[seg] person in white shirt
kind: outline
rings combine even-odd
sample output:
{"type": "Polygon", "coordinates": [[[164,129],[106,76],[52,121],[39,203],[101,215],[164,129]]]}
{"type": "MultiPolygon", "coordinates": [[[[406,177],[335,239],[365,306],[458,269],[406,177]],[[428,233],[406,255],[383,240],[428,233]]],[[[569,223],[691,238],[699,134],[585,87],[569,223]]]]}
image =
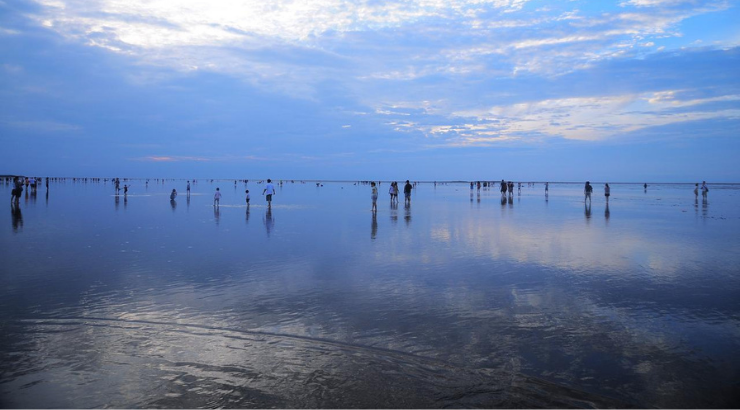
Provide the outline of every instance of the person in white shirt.
{"type": "Polygon", "coordinates": [[[271,179],[267,179],[267,182],[264,189],[262,195],[266,195],[266,199],[268,203],[268,207],[271,207],[271,204],[272,196],[275,195],[275,188],[273,184],[271,183],[271,179]]]}
{"type": "Polygon", "coordinates": [[[219,206],[220,201],[221,197],[222,196],[219,188],[216,188],[216,191],[214,197],[214,207],[219,206]]]}

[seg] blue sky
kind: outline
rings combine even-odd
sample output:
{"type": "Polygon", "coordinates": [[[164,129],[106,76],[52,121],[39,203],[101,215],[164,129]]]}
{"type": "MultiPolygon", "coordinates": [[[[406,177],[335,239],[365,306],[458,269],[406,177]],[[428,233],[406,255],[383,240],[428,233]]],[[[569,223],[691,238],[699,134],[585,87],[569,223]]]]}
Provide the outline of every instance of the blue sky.
{"type": "Polygon", "coordinates": [[[607,1],[465,0],[341,1],[56,0],[0,1],[0,173],[69,176],[215,178],[360,179],[574,181],[740,181],[740,41],[740,2],[727,0],[629,0],[607,1]]]}

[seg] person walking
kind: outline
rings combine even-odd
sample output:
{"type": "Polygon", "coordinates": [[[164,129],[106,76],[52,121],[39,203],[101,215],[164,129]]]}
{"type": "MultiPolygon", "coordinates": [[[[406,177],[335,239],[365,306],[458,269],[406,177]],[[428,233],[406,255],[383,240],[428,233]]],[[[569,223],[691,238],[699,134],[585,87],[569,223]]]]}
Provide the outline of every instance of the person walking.
{"type": "Polygon", "coordinates": [[[606,199],[606,203],[608,204],[610,195],[610,188],[608,183],[606,183],[604,187],[604,194],[606,199]]]}
{"type": "Polygon", "coordinates": [[[404,189],[405,200],[405,204],[409,204],[410,206],[411,194],[412,186],[409,181],[410,180],[406,180],[406,183],[404,189]]]}
{"type": "Polygon", "coordinates": [[[591,186],[589,181],[586,181],[584,189],[585,196],[585,200],[587,200],[590,204],[591,200],[591,194],[593,190],[593,187],[591,186]]]}
{"type": "Polygon", "coordinates": [[[214,196],[214,207],[218,207],[220,204],[220,200],[222,195],[219,188],[217,186],[214,196]]]}
{"type": "Polygon", "coordinates": [[[271,179],[267,179],[267,182],[263,190],[262,194],[266,196],[266,200],[268,203],[268,207],[271,207],[272,196],[275,195],[275,188],[271,181],[271,179]]]}

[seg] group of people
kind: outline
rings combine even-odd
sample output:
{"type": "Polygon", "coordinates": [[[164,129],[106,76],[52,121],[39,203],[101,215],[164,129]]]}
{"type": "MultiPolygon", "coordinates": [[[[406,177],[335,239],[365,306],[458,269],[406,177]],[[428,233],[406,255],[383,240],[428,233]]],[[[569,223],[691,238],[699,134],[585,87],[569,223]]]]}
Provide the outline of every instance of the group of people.
{"type": "MultiPolygon", "coordinates": [[[[272,182],[271,179],[267,179],[267,183],[266,183],[264,188],[262,194],[266,196],[266,200],[268,204],[268,208],[271,208],[272,197],[275,195],[275,187],[272,182]]],[[[217,186],[214,198],[213,207],[220,207],[220,200],[222,196],[220,189],[217,186]]],[[[250,192],[247,188],[245,191],[245,201],[248,208],[250,205],[250,192]]],[[[188,182],[188,196],[190,193],[190,186],[188,182]]],[[[174,188],[172,193],[176,195],[174,188]]]]}
{"type": "Polygon", "coordinates": [[[700,188],[698,183],[695,184],[695,186],[694,193],[696,198],[698,198],[699,192],[700,190],[703,198],[706,198],[708,193],[709,189],[706,184],[706,181],[703,181],[701,186],[700,188]]]}
{"type": "MultiPolygon", "coordinates": [[[[398,203],[398,198],[399,190],[398,183],[395,181],[390,184],[389,192],[390,198],[392,203],[398,203]]],[[[406,181],[403,189],[405,200],[405,204],[409,204],[411,199],[411,193],[413,186],[408,179],[406,181]]],[[[373,203],[377,198],[377,196],[374,192],[373,197],[373,203]]],[[[374,182],[370,185],[374,186],[374,182]]]]}
{"type": "MultiPolygon", "coordinates": [[[[389,192],[391,204],[394,204],[398,203],[398,196],[399,190],[398,183],[395,181],[390,184],[389,192]]],[[[375,182],[371,182],[371,190],[372,210],[377,212],[378,189],[375,182]]],[[[405,205],[410,205],[411,198],[411,194],[413,187],[409,180],[406,180],[403,191],[405,200],[405,205]]]]}
{"type": "MultiPolygon", "coordinates": [[[[13,188],[11,192],[11,203],[18,204],[21,195],[25,188],[30,190],[30,192],[35,193],[37,190],[38,186],[41,182],[43,178],[29,177],[23,178],[17,176],[13,178],[13,188]]],[[[49,184],[49,177],[46,180],[46,188],[48,194],[49,184]]]]}

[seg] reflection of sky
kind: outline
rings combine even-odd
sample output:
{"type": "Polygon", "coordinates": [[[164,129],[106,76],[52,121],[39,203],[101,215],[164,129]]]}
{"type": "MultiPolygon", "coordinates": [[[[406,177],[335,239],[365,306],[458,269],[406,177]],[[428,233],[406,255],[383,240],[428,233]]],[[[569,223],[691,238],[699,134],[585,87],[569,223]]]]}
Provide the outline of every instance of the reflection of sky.
{"type": "MultiPolygon", "coordinates": [[[[581,186],[552,185],[547,203],[540,187],[527,188],[502,208],[498,191],[481,190],[481,202],[470,204],[467,186],[418,186],[410,208],[391,209],[387,197],[380,195],[377,216],[370,212],[369,187],[340,184],[284,186],[275,198],[270,217],[281,222],[270,226],[244,223],[243,189],[225,189],[216,227],[209,185],[203,182],[187,207],[171,208],[167,194],[172,187],[149,187],[148,196],[129,195],[127,207],[116,207],[106,185],[68,185],[54,189],[48,206],[23,202],[24,229],[14,234],[11,220],[0,230],[4,243],[16,244],[2,249],[0,257],[22,275],[0,275],[2,321],[18,317],[92,317],[122,320],[125,327],[142,320],[170,326],[194,324],[218,329],[253,331],[327,340],[442,359],[469,368],[504,368],[514,362],[523,372],[603,394],[626,395],[646,404],[675,405],[670,392],[648,393],[676,373],[687,400],[695,404],[711,385],[737,377],[735,368],[716,365],[721,361],[738,364],[732,353],[737,347],[738,240],[734,235],[738,222],[735,190],[713,190],[706,217],[694,214],[692,189],[656,186],[644,194],[641,188],[613,186],[609,224],[603,218],[603,197],[594,195],[591,223],[584,219],[581,186]],[[392,215],[411,218],[408,223],[393,223],[392,215]]],[[[109,361],[121,360],[136,368],[142,354],[225,365],[217,337],[202,344],[166,331],[167,347],[153,339],[157,325],[139,325],[132,331],[138,340],[133,351],[120,348],[121,335],[102,337],[89,327],[91,343],[109,361]]],[[[279,362],[300,367],[307,354],[302,349],[285,351],[279,362]]],[[[254,195],[250,211],[259,220],[268,212],[262,198],[254,195]]],[[[260,370],[270,367],[247,358],[240,359],[260,370]]],[[[69,361],[99,359],[82,352],[69,361]]],[[[262,355],[276,354],[268,348],[258,348],[262,355]]],[[[52,350],[42,342],[35,350],[52,350]]],[[[48,353],[49,361],[61,352],[48,353]]]]}

